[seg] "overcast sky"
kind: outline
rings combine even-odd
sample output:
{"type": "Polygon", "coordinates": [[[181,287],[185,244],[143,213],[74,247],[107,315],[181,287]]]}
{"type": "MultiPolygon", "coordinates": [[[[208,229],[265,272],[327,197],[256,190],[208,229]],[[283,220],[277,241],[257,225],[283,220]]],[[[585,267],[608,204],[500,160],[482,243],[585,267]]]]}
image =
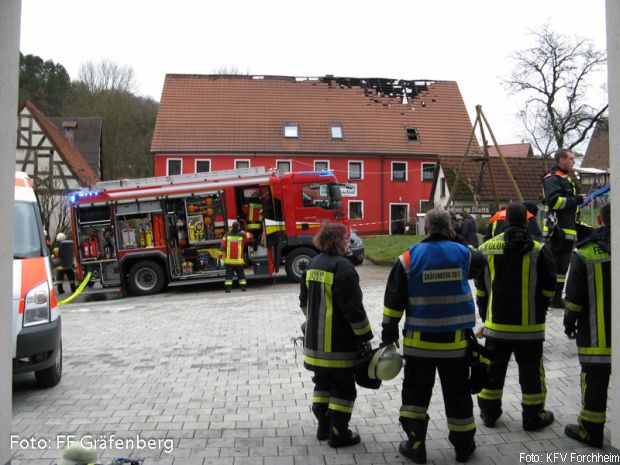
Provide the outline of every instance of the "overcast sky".
{"type": "Polygon", "coordinates": [[[109,60],[134,67],[138,93],[159,100],[166,73],[208,74],[224,66],[257,75],[381,77],[407,79],[456,80],[473,121],[476,105],[481,104],[499,143],[520,142],[521,127],[515,116],[519,100],[510,96],[500,81],[509,75],[511,53],[530,44],[529,31],[549,21],[555,31],[591,39],[598,48],[605,49],[605,0],[395,0],[388,2],[341,0],[301,2],[293,0],[175,0],[114,0],[98,1],[76,0],[22,0],[21,50],[64,65],[72,79],[77,78],[80,65],[87,61],[109,60]]]}

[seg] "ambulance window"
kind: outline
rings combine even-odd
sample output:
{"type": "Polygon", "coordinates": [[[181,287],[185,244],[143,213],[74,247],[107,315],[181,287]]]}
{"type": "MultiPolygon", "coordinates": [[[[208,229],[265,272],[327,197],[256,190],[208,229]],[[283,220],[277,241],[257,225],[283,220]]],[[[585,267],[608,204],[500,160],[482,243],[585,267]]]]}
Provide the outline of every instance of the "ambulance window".
{"type": "Polygon", "coordinates": [[[15,202],[14,211],[14,233],[13,254],[15,259],[38,257],[43,256],[42,240],[37,215],[36,205],[31,202],[15,202]]]}

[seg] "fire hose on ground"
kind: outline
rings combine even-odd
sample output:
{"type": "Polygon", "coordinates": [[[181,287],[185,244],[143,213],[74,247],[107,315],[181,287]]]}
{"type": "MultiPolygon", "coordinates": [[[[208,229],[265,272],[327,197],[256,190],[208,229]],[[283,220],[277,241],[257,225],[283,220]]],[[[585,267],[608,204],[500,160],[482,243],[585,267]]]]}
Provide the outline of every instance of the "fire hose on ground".
{"type": "Polygon", "coordinates": [[[60,305],[68,304],[69,303],[75,299],[84,289],[87,285],[91,277],[92,272],[89,272],[84,279],[78,288],[76,289],[74,293],[65,299],[57,303],[60,305]]]}

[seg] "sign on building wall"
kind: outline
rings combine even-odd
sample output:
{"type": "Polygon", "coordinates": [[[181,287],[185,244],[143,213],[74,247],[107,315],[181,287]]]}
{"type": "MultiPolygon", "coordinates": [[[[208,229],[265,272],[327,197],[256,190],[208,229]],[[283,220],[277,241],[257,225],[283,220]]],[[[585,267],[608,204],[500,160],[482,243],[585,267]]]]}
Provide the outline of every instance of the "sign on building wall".
{"type": "Polygon", "coordinates": [[[460,213],[463,209],[467,210],[471,214],[490,214],[491,210],[491,205],[480,205],[476,206],[474,205],[470,206],[466,205],[461,205],[459,206],[452,206],[448,207],[448,211],[456,213],[460,213]]]}
{"type": "Polygon", "coordinates": [[[340,184],[340,190],[343,198],[344,197],[357,197],[357,184],[349,183],[345,184],[340,184]]]}

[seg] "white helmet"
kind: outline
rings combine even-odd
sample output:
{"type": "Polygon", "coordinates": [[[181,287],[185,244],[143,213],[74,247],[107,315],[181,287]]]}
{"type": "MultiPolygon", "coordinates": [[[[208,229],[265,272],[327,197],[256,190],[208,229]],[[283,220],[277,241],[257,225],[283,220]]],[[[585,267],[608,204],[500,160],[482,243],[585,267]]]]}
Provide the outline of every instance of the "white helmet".
{"type": "Polygon", "coordinates": [[[402,368],[403,364],[403,358],[401,354],[397,352],[395,344],[390,344],[375,351],[368,366],[368,376],[372,379],[376,379],[384,381],[390,380],[396,377],[402,368]]]}
{"type": "Polygon", "coordinates": [[[56,237],[56,241],[62,241],[66,240],[66,235],[64,233],[60,232],[59,232],[56,237]]]}

